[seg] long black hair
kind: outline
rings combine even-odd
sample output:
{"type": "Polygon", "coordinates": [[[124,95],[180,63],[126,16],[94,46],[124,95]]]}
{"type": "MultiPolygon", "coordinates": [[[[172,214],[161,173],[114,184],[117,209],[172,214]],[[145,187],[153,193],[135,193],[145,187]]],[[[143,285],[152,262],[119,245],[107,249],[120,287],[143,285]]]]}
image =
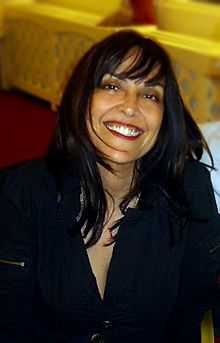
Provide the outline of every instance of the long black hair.
{"type": "Polygon", "coordinates": [[[100,86],[101,80],[105,74],[113,74],[132,49],[136,49],[138,53],[134,63],[119,76],[127,78],[138,79],[144,78],[153,70],[158,70],[153,79],[161,80],[165,83],[164,96],[164,112],[161,127],[156,142],[151,150],[136,163],[134,185],[121,203],[121,211],[124,212],[129,201],[136,195],[141,193],[141,200],[146,199],[147,195],[151,193],[153,188],[159,190],[177,203],[182,201],[179,186],[183,177],[184,167],[187,159],[200,159],[205,148],[210,153],[201,132],[184,105],[169,57],[163,48],[151,39],[144,37],[135,31],[120,31],[111,35],[94,45],[81,59],[73,71],[64,93],[60,107],[56,131],[48,152],[48,160],[54,171],[64,169],[68,166],[78,170],[84,195],[84,205],[78,227],[86,226],[84,231],[85,237],[90,231],[90,239],[86,245],[90,246],[97,242],[101,235],[104,223],[107,204],[100,175],[97,167],[98,163],[110,169],[100,151],[97,150],[90,140],[86,123],[86,114],[91,102],[91,98],[95,89],[100,86]]]}

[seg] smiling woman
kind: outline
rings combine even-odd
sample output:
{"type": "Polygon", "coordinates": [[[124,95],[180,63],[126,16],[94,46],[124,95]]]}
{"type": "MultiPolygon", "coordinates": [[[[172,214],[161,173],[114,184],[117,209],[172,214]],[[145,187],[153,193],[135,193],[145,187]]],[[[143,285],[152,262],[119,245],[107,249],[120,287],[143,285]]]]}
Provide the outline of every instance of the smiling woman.
{"type": "Polygon", "coordinates": [[[132,343],[136,342],[173,343],[200,343],[200,323],[206,311],[220,304],[220,294],[217,282],[220,272],[220,223],[210,179],[208,167],[199,162],[204,151],[210,152],[202,135],[183,103],[169,57],[157,43],[132,31],[120,31],[95,44],[81,59],[72,74],[63,96],[56,130],[47,155],[44,160],[31,162],[3,173],[0,195],[0,279],[0,341],[6,343],[45,342],[82,343],[94,342],[103,343],[132,343]]]}
{"type": "Polygon", "coordinates": [[[91,100],[91,106],[87,121],[90,138],[92,142],[101,153],[104,154],[107,160],[118,164],[122,164],[129,163],[131,168],[130,172],[133,173],[135,162],[148,152],[155,142],[161,125],[163,114],[163,87],[159,83],[151,85],[153,76],[156,78],[157,74],[155,70],[146,77],[135,79],[129,79],[129,70],[138,59],[138,51],[134,51],[121,63],[120,68],[115,69],[115,75],[105,74],[102,79],[99,87],[95,90],[91,100]],[[119,76],[128,73],[125,78],[119,76]]]}
{"type": "MultiPolygon", "coordinates": [[[[177,182],[183,175],[186,158],[200,158],[203,150],[207,146],[197,126],[184,106],[169,58],[164,50],[155,42],[136,33],[128,31],[122,31],[111,36],[92,47],[81,60],[75,69],[64,94],[60,110],[60,117],[57,134],[51,148],[58,155],[61,147],[61,155],[71,159],[73,155],[77,157],[77,163],[82,177],[81,182],[87,201],[83,213],[94,211],[95,215],[89,215],[85,231],[85,237],[90,232],[89,246],[99,241],[103,232],[104,223],[112,218],[111,224],[121,217],[121,213],[135,197],[139,197],[141,189],[154,185],[154,172],[158,173],[156,184],[166,191],[171,197],[171,191],[178,192],[177,182]],[[188,136],[195,138],[193,144],[189,141],[188,136]]],[[[82,215],[81,226],[87,216],[82,215]]]]}

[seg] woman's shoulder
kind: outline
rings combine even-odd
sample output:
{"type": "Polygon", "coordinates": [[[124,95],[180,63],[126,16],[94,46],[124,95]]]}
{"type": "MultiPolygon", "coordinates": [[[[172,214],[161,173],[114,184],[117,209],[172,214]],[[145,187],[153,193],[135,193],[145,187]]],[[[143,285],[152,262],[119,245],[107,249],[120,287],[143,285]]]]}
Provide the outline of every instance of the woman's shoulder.
{"type": "Polygon", "coordinates": [[[41,198],[42,194],[46,191],[51,193],[55,192],[55,181],[51,173],[49,172],[46,161],[42,159],[43,160],[36,160],[28,161],[15,165],[4,168],[0,170],[0,197],[6,198],[10,200],[15,203],[21,203],[22,201],[33,193],[36,199],[41,198]]]}
{"type": "Polygon", "coordinates": [[[195,160],[191,160],[186,162],[184,173],[184,189],[187,202],[193,216],[201,219],[211,217],[209,216],[217,212],[217,207],[215,199],[214,192],[211,181],[210,175],[210,171],[209,167],[202,163],[195,160]]]}
{"type": "Polygon", "coordinates": [[[186,160],[184,171],[184,181],[185,183],[190,182],[191,184],[192,179],[196,179],[198,183],[202,180],[207,179],[209,179],[210,170],[209,166],[197,160],[186,160]]]}
{"type": "Polygon", "coordinates": [[[30,181],[32,181],[36,179],[40,180],[43,176],[43,179],[45,176],[49,177],[49,173],[46,162],[43,158],[38,160],[34,160],[26,161],[16,164],[5,167],[0,170],[0,186],[4,188],[4,185],[16,184],[16,186],[23,183],[27,184],[30,181]]]}
{"type": "Polygon", "coordinates": [[[46,159],[41,159],[39,160],[34,160],[21,163],[18,165],[14,165],[0,170],[0,198],[7,198],[19,207],[26,202],[29,207],[31,200],[36,204],[40,204],[45,200],[46,203],[52,199],[56,201],[61,191],[63,194],[68,194],[75,191],[79,187],[80,183],[79,178],[75,172],[69,169],[65,168],[61,170],[53,170],[46,159]]]}
{"type": "Polygon", "coordinates": [[[43,158],[38,160],[31,160],[25,161],[7,166],[0,169],[0,184],[2,185],[7,178],[11,178],[11,177],[18,181],[19,180],[20,181],[25,178],[26,180],[26,177],[31,177],[35,175],[40,175],[44,172],[45,172],[47,168],[46,166],[46,162],[43,158]]]}

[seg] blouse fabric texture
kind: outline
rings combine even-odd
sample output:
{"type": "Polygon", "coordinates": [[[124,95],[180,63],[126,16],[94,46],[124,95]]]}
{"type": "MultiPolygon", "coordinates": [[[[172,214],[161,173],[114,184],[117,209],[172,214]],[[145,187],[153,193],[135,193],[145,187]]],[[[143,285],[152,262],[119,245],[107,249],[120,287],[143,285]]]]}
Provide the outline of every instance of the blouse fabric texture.
{"type": "Polygon", "coordinates": [[[73,229],[80,210],[80,179],[67,172],[63,178],[62,193],[58,188],[55,178],[50,174],[44,161],[34,161],[18,168],[2,171],[0,200],[0,341],[6,343],[44,342],[51,343],[86,343],[94,341],[94,337],[99,337],[98,342],[110,343],[114,342],[127,343],[141,342],[168,343],[200,343],[200,322],[208,309],[220,306],[220,290],[217,280],[220,269],[220,216],[218,215],[208,170],[197,162],[188,162],[185,174],[185,191],[192,214],[185,224],[180,239],[176,240],[175,244],[171,244],[171,232],[178,231],[183,223],[172,217],[166,207],[158,206],[143,208],[128,209],[120,228],[110,264],[105,291],[103,300],[100,296],[80,231],[73,229]]]}

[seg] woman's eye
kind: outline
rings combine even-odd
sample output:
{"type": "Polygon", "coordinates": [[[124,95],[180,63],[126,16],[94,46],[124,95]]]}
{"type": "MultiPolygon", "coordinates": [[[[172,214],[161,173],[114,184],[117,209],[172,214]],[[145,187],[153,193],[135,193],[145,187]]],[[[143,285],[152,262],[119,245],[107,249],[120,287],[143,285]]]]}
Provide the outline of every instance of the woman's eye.
{"type": "Polygon", "coordinates": [[[147,93],[145,95],[144,93],[144,98],[147,99],[151,100],[155,102],[159,102],[160,101],[159,96],[155,95],[156,94],[147,93]]]}
{"type": "Polygon", "coordinates": [[[102,87],[104,89],[112,91],[116,91],[119,90],[120,87],[118,85],[112,84],[103,84],[102,87]]]}

